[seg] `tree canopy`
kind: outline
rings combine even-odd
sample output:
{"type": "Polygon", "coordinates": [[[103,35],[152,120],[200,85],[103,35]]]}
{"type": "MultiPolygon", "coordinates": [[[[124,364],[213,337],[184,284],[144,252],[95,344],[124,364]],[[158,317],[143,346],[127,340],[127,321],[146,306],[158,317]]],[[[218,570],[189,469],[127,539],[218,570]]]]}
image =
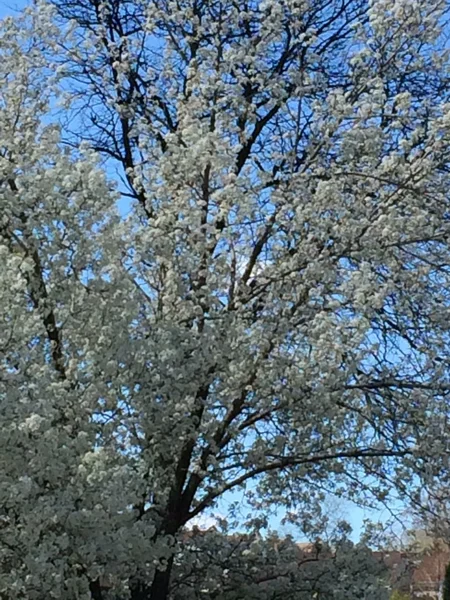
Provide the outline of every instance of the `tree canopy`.
{"type": "Polygon", "coordinates": [[[449,475],[449,208],[450,109],[447,2],[440,0],[72,0],[32,7],[19,19],[4,19],[0,33],[0,597],[7,599],[103,599],[162,600],[172,597],[171,576],[187,524],[239,488],[257,518],[281,506],[307,530],[316,527],[324,494],[387,502],[392,492],[415,505],[437,478],[444,485],[449,475]]]}

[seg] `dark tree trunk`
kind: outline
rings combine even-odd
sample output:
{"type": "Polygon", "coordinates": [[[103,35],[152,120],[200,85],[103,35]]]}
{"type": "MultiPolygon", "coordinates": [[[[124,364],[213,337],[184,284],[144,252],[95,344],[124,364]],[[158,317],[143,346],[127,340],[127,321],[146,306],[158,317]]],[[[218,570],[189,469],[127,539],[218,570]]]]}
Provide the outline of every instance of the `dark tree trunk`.
{"type": "Polygon", "coordinates": [[[170,582],[173,563],[173,556],[168,561],[167,567],[165,571],[156,571],[151,585],[148,585],[142,582],[137,581],[131,585],[130,596],[131,600],[167,600],[169,596],[170,582]]]}
{"type": "Polygon", "coordinates": [[[89,583],[89,587],[92,599],[95,600],[103,600],[102,590],[101,588],[100,581],[101,580],[97,579],[96,580],[89,583]]]}
{"type": "Polygon", "coordinates": [[[169,558],[167,567],[165,571],[157,571],[155,574],[150,591],[149,600],[167,600],[169,595],[169,591],[170,581],[173,564],[173,556],[169,558]]]}

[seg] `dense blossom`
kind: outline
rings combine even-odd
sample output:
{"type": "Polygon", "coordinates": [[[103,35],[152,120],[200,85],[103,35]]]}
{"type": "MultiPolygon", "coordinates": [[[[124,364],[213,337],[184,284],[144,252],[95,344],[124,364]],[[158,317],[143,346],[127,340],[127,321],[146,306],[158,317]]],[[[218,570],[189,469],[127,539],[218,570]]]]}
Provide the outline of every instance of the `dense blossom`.
{"type": "Polygon", "coordinates": [[[450,109],[445,1],[203,0],[55,0],[55,8],[39,5],[20,20],[5,20],[0,34],[0,518],[0,596],[11,599],[130,597],[134,600],[166,600],[175,556],[183,547],[183,526],[239,488],[258,516],[278,505],[312,528],[325,492],[387,502],[392,490],[417,504],[425,487],[448,477],[449,305],[449,175],[450,109]]]}

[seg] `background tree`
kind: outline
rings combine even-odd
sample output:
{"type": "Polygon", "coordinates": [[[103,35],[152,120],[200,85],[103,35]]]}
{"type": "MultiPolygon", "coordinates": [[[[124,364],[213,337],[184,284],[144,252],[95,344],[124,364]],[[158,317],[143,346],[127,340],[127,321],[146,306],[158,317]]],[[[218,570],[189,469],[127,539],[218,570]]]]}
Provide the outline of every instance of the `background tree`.
{"type": "Polygon", "coordinates": [[[1,593],[9,599],[130,597],[134,600],[167,600],[176,556],[185,543],[182,528],[229,493],[240,488],[259,519],[276,506],[286,509],[313,532],[324,493],[387,501],[391,490],[418,504],[425,486],[448,479],[449,125],[448,55],[445,36],[447,3],[440,1],[295,1],[73,0],[59,4],[56,14],[43,4],[19,23],[4,22],[0,39],[2,258],[0,409],[1,593]],[[124,180],[121,203],[104,180],[115,164],[124,180]],[[62,114],[62,135],[50,123],[62,114]],[[97,165],[92,148],[110,159],[97,165]]]}
{"type": "Polygon", "coordinates": [[[343,537],[332,544],[297,544],[290,538],[281,538],[274,534],[266,538],[253,535],[224,535],[215,530],[201,531],[197,529],[186,535],[185,543],[175,559],[172,592],[174,600],[194,600],[208,598],[219,600],[239,600],[243,598],[265,600],[287,599],[294,600],[317,598],[380,600],[388,600],[389,573],[385,565],[363,544],[353,544],[343,537]]]}

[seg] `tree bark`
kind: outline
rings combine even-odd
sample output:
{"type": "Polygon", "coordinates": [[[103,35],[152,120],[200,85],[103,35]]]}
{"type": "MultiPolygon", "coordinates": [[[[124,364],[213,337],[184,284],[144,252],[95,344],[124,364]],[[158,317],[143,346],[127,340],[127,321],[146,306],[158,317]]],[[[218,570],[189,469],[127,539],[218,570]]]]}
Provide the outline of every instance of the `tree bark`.
{"type": "Polygon", "coordinates": [[[102,590],[101,588],[100,581],[101,580],[97,579],[96,580],[89,583],[89,587],[92,599],[95,600],[103,600],[102,590]]]}
{"type": "Polygon", "coordinates": [[[150,593],[149,600],[167,600],[169,594],[169,590],[171,574],[173,565],[173,556],[169,558],[168,563],[166,570],[156,572],[150,589],[150,593]]]}
{"type": "Polygon", "coordinates": [[[137,581],[131,586],[130,595],[131,600],[167,600],[169,596],[171,574],[173,566],[173,556],[168,561],[167,567],[165,571],[156,571],[151,586],[141,581],[137,581]]]}

